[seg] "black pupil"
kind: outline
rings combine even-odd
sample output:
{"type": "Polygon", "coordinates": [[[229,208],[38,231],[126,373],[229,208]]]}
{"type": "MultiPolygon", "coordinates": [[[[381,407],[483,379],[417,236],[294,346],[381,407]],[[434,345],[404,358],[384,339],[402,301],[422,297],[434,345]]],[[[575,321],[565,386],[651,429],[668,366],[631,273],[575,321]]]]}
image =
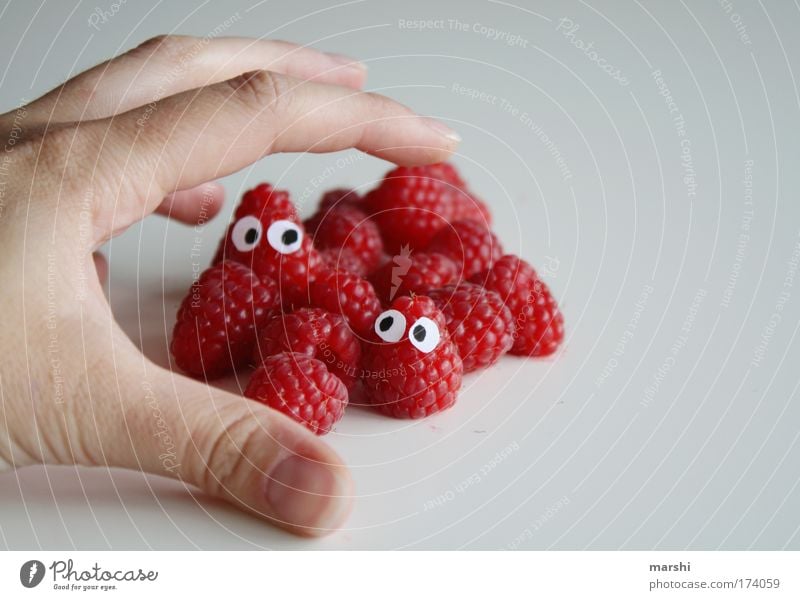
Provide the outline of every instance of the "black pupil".
{"type": "Polygon", "coordinates": [[[379,325],[379,329],[383,332],[385,332],[390,329],[394,321],[393,317],[387,316],[380,321],[379,325]]]}
{"type": "Polygon", "coordinates": [[[256,228],[249,228],[245,234],[245,242],[248,244],[252,244],[256,242],[258,236],[258,232],[256,228]]]}
{"type": "Polygon", "coordinates": [[[420,342],[424,341],[426,335],[426,331],[424,325],[416,325],[413,330],[412,334],[417,341],[420,342]]]}
{"type": "Polygon", "coordinates": [[[281,239],[284,245],[290,245],[295,243],[298,239],[298,231],[291,229],[289,229],[282,233],[281,239]]]}

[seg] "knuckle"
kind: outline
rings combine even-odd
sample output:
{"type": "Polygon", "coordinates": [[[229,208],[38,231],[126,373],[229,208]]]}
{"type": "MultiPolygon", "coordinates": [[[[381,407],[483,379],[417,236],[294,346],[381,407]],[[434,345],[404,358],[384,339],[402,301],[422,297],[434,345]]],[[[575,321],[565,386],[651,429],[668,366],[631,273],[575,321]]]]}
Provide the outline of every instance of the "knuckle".
{"type": "Polygon", "coordinates": [[[284,103],[289,91],[289,85],[286,78],[264,70],[250,72],[229,80],[228,84],[233,88],[235,96],[250,110],[258,112],[269,110],[273,112],[278,112],[280,104],[284,103]]]}
{"type": "Polygon", "coordinates": [[[196,57],[207,44],[204,40],[189,36],[168,34],[156,36],[147,40],[137,47],[131,50],[128,55],[144,62],[155,61],[164,65],[168,65],[173,69],[186,71],[193,68],[196,57]]]}
{"type": "Polygon", "coordinates": [[[145,59],[152,57],[155,53],[160,52],[162,48],[168,43],[167,41],[168,35],[161,34],[150,38],[128,51],[125,55],[145,59]]]}
{"type": "Polygon", "coordinates": [[[168,34],[162,34],[149,38],[130,52],[144,58],[148,58],[156,56],[162,56],[166,58],[172,57],[180,53],[185,46],[187,41],[191,37],[168,34]]]}
{"type": "Polygon", "coordinates": [[[248,471],[254,467],[248,458],[253,455],[256,448],[265,444],[266,434],[258,420],[248,411],[232,420],[212,436],[209,444],[204,450],[204,467],[199,484],[206,490],[218,496],[236,495],[237,483],[243,481],[248,471]]]}
{"type": "Polygon", "coordinates": [[[158,34],[146,40],[138,46],[138,48],[147,49],[152,49],[160,47],[165,41],[171,37],[169,34],[158,34]]]}

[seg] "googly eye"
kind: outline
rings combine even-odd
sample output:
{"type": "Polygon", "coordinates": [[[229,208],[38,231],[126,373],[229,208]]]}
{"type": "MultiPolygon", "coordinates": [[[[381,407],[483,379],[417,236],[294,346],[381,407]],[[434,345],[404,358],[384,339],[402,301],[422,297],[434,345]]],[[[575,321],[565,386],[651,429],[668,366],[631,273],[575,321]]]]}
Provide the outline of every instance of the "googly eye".
{"type": "Polygon", "coordinates": [[[424,353],[428,353],[434,350],[437,346],[440,340],[440,332],[436,323],[427,317],[420,317],[411,327],[409,333],[409,341],[419,350],[424,353]]]}
{"type": "Polygon", "coordinates": [[[405,316],[397,310],[391,309],[380,314],[377,318],[374,325],[374,329],[378,336],[386,342],[394,343],[400,341],[405,333],[406,323],[405,316]]]}
{"type": "Polygon", "coordinates": [[[278,220],[270,225],[267,232],[267,238],[271,247],[281,254],[290,254],[295,252],[301,248],[303,237],[303,233],[299,225],[291,221],[285,220],[278,220]]]}
{"type": "Polygon", "coordinates": [[[257,246],[262,237],[263,227],[259,219],[253,216],[245,216],[238,220],[234,225],[231,236],[234,245],[239,252],[248,252],[257,246]]]}

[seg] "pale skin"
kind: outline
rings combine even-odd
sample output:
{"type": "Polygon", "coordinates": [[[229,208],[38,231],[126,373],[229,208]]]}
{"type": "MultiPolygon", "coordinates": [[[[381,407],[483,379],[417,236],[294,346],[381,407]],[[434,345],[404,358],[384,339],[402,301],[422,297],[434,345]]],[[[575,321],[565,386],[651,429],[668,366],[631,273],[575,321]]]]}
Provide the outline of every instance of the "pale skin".
{"type": "Polygon", "coordinates": [[[0,134],[7,143],[0,162],[0,295],[3,319],[0,336],[0,470],[40,464],[122,467],[176,478],[301,536],[322,535],[340,527],[351,510],[354,493],[350,472],[328,445],[288,418],[264,406],[162,368],[144,357],[116,323],[100,284],[108,267],[93,252],[104,242],[155,211],[191,225],[220,209],[224,191],[214,181],[272,153],[357,149],[398,164],[411,165],[444,161],[458,144],[458,136],[437,121],[418,115],[387,97],[361,91],[367,71],[359,62],[282,42],[233,38],[204,39],[165,35],[79,75],[25,107],[0,116],[0,134]]]}

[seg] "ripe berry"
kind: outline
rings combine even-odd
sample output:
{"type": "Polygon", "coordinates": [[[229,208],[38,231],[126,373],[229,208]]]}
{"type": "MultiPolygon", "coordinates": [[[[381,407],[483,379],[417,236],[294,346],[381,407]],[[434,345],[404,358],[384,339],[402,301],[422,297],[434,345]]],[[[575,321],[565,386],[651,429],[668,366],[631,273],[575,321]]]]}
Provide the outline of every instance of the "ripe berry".
{"type": "MultiPolygon", "coordinates": [[[[297,219],[296,209],[290,199],[288,192],[283,190],[275,190],[270,184],[265,182],[245,192],[235,211],[233,221],[234,223],[243,217],[250,215],[259,216],[263,214],[282,215],[289,219],[297,219]]],[[[227,258],[233,258],[226,255],[226,250],[231,251],[231,246],[227,241],[230,236],[226,235],[220,242],[212,263],[215,264],[227,258]]]]}
{"type": "Polygon", "coordinates": [[[497,292],[511,311],[515,323],[514,342],[510,354],[533,356],[545,356],[554,353],[564,338],[563,317],[547,286],[539,278],[532,266],[515,255],[504,255],[489,270],[476,274],[470,281],[497,292]]]}
{"type": "Polygon", "coordinates": [[[323,362],[300,353],[282,352],[267,358],[253,374],[244,393],[246,397],[259,401],[287,415],[305,426],[318,436],[329,432],[334,424],[341,419],[348,401],[347,391],[341,380],[329,371],[323,362]]]}
{"type": "Polygon", "coordinates": [[[365,276],[375,270],[379,264],[383,253],[383,243],[377,226],[361,211],[349,205],[339,205],[327,210],[319,210],[309,219],[305,223],[306,230],[312,235],[316,249],[349,250],[357,256],[363,265],[363,271],[360,275],[365,276]]]}
{"type": "Polygon", "coordinates": [[[257,330],[265,324],[273,310],[279,308],[278,286],[270,279],[262,281],[247,267],[233,261],[225,261],[207,269],[192,286],[190,292],[183,300],[178,311],[171,344],[171,351],[178,367],[193,377],[210,379],[218,377],[247,364],[256,338],[257,330]]]}
{"type": "Polygon", "coordinates": [[[449,163],[441,163],[440,168],[439,177],[465,193],[457,195],[458,204],[457,202],[455,219],[460,220],[464,219],[473,220],[482,223],[488,228],[492,222],[492,216],[486,204],[469,190],[467,185],[454,166],[449,163]]]}
{"type": "Polygon", "coordinates": [[[246,193],[225,236],[220,254],[225,258],[247,265],[261,278],[271,278],[279,283],[282,303],[286,305],[302,305],[308,302],[308,286],[323,266],[323,262],[297,216],[287,192],[273,189],[269,184],[262,184],[246,193]]]}
{"type": "Polygon", "coordinates": [[[442,311],[451,337],[457,347],[464,366],[464,373],[491,366],[512,347],[514,339],[514,321],[510,310],[505,306],[501,297],[493,291],[487,290],[478,285],[465,282],[430,291],[428,295],[442,311]]]}
{"type": "Polygon", "coordinates": [[[469,196],[469,202],[461,204],[458,211],[457,220],[471,220],[481,223],[488,228],[492,225],[493,218],[487,204],[482,200],[470,193],[469,196]]]}
{"type": "Polygon", "coordinates": [[[347,206],[355,208],[359,208],[362,204],[363,199],[355,190],[344,188],[339,188],[328,191],[324,194],[321,199],[317,209],[317,213],[327,213],[329,210],[341,208],[347,206]]]}
{"type": "Polygon", "coordinates": [[[381,302],[388,305],[397,297],[413,294],[426,294],[429,290],[441,287],[454,282],[458,279],[458,267],[452,260],[441,254],[435,253],[409,253],[405,250],[376,271],[370,279],[381,302]]]}
{"type": "Polygon", "coordinates": [[[351,330],[342,316],[317,308],[301,308],[289,314],[276,314],[259,333],[253,354],[255,364],[259,365],[268,357],[285,351],[301,353],[321,361],[350,389],[356,380],[361,356],[361,347],[358,339],[351,330]]]}
{"type": "Polygon", "coordinates": [[[311,285],[310,292],[310,304],[336,314],[341,314],[357,336],[363,337],[371,331],[374,320],[382,308],[371,283],[349,272],[340,270],[327,270],[317,277],[311,285]]]}
{"type": "Polygon", "coordinates": [[[366,277],[367,270],[363,262],[353,251],[348,248],[333,249],[333,248],[319,250],[319,252],[327,268],[334,270],[344,270],[360,277],[366,277]]]}
{"type": "Polygon", "coordinates": [[[367,400],[383,413],[398,418],[421,418],[454,405],[462,380],[463,366],[456,347],[448,334],[444,317],[430,298],[422,296],[397,298],[390,308],[377,317],[370,343],[365,344],[362,366],[362,376],[367,400]]]}
{"type": "Polygon", "coordinates": [[[426,249],[426,252],[437,252],[447,256],[462,267],[461,279],[467,279],[478,273],[491,267],[502,255],[502,246],[496,236],[481,222],[466,219],[453,222],[450,226],[445,227],[438,232],[426,249]]]}
{"type": "Polygon", "coordinates": [[[443,163],[434,165],[411,167],[399,167],[387,173],[379,187],[367,194],[364,202],[366,209],[372,216],[380,229],[387,252],[398,253],[402,247],[408,245],[414,250],[422,250],[437,232],[451,222],[464,218],[484,219],[483,212],[478,203],[471,197],[464,184],[451,165],[443,163]]]}

